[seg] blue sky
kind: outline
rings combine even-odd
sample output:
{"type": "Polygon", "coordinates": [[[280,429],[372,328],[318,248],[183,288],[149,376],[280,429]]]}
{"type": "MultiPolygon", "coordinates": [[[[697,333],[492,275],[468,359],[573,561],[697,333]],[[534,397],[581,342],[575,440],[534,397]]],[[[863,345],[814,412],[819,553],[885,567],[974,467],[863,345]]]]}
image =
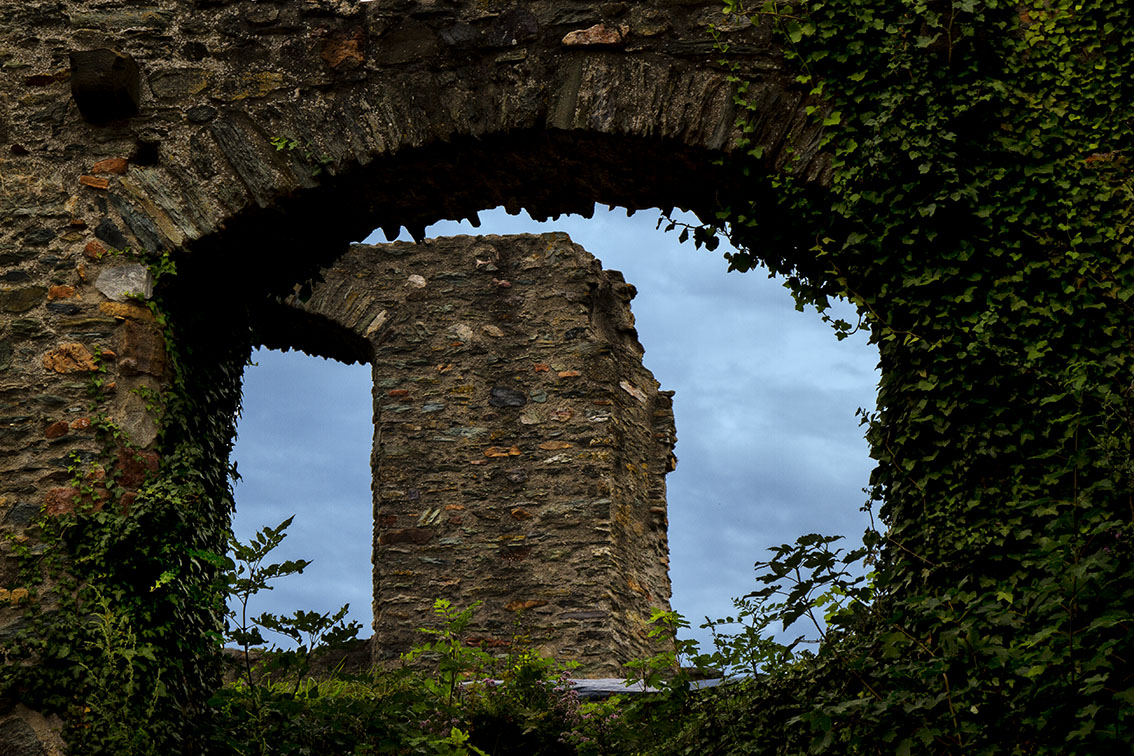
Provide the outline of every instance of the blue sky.
{"type": "MultiPolygon", "coordinates": [[[[862,332],[841,342],[814,311],[798,312],[788,291],[761,271],[728,274],[722,247],[712,253],[656,229],[657,213],[597,210],[592,220],[573,215],[543,224],[499,210],[481,213],[481,228],[446,221],[428,228],[427,235],[566,232],[610,269],[620,270],[638,290],[633,308],[647,366],[665,389],[675,390],[678,467],[667,477],[673,607],[692,622],[691,636],[707,645],[709,633],[697,627],[705,618],[729,615],[733,598],[755,589],[753,565],[769,548],[812,532],[843,535],[856,545],[869,521],[860,509],[872,463],[855,410],[876,406],[877,352],[862,332]]],[[[244,406],[234,456],[244,480],[236,488],[235,532],[244,540],[259,528],[296,515],[279,557],[313,559],[305,574],[290,578],[255,602],[252,611],[334,610],[349,601],[353,616],[369,630],[371,509],[369,460],[372,434],[369,366],[346,366],[304,354],[259,351],[245,374],[244,406]]],[[[845,304],[836,315],[854,323],[853,311],[845,304]]],[[[365,241],[384,242],[379,232],[365,241]]]]}

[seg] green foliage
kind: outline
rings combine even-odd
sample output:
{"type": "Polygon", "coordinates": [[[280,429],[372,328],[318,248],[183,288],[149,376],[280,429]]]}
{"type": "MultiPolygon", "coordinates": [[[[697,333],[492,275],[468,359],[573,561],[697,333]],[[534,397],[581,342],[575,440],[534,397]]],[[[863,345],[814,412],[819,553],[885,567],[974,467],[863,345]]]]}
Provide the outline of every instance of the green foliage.
{"type": "Polygon", "coordinates": [[[177,271],[165,254],[145,259],[159,283],[149,307],[164,335],[171,381],[161,397],[148,396],[147,403],[163,408],[158,467],[135,490],[127,491],[121,482],[121,462],[139,453],[126,434],[104,415],[107,384],[104,370],[96,371],[89,385],[97,450],[72,453],[69,469],[75,502],[60,512],[45,512],[35,525],[36,547],[19,549],[21,583],[31,588],[21,626],[5,643],[5,664],[0,670],[0,694],[39,709],[65,715],[68,740],[74,753],[197,753],[203,730],[193,725],[205,712],[205,695],[215,687],[221,667],[215,650],[220,636],[224,589],[218,578],[232,504],[226,461],[234,430],[241,374],[249,345],[239,338],[217,345],[212,324],[179,317],[179,332],[172,329],[165,294],[177,271]]]}
{"type": "Polygon", "coordinates": [[[434,613],[442,623],[442,628],[421,628],[422,632],[432,636],[436,639],[415,647],[407,656],[405,661],[410,664],[422,656],[436,663],[439,679],[434,687],[432,678],[425,681],[445,707],[452,707],[460,683],[483,675],[493,662],[493,657],[481,649],[467,645],[464,641],[464,634],[480,601],[464,609],[457,609],[446,599],[436,599],[433,608],[434,613]]]}
{"type": "Polygon", "coordinates": [[[476,606],[460,609],[443,600],[433,604],[438,627],[421,628],[428,640],[406,655],[400,668],[351,673],[338,670],[319,678],[238,680],[220,688],[212,699],[213,723],[209,754],[420,754],[428,756],[515,756],[531,754],[591,756],[642,753],[634,744],[649,744],[653,720],[628,716],[622,699],[615,697],[602,702],[581,703],[568,677],[569,669],[517,642],[506,655],[497,658],[467,643],[465,635],[476,606]]]}
{"type": "MultiPolygon", "coordinates": [[[[876,467],[866,508],[877,508],[881,532],[868,531],[863,567],[853,568],[813,538],[779,550],[759,566],[765,587],[748,598],[759,628],[762,613],[821,621],[822,644],[773,670],[748,690],[704,697],[704,722],[727,729],[729,716],[757,733],[758,743],[733,741],[730,752],[1097,754],[1131,741],[1131,606],[1134,590],[1129,544],[1134,523],[1131,413],[1134,179],[1128,162],[1134,141],[1133,7],[1105,0],[1024,2],[953,0],[808,0],[750,3],[726,0],[724,9],[764,25],[780,39],[806,113],[821,130],[820,152],[790,137],[779,145],[759,142],[762,105],[736,73],[751,193],[722,208],[718,220],[739,250],[728,259],[736,271],[762,265],[783,278],[799,304],[825,311],[832,295],[850,299],[879,350],[882,372],[877,411],[863,414],[876,467]]],[[[853,326],[834,322],[839,338],[853,326]]]]}
{"type": "Polygon", "coordinates": [[[116,609],[110,600],[96,593],[89,621],[93,631],[89,644],[94,653],[92,663],[78,662],[85,674],[90,695],[77,704],[68,735],[69,747],[78,752],[136,754],[140,756],[161,754],[150,725],[164,691],[160,676],[160,669],[152,646],[139,644],[130,618],[116,609]]]}
{"type": "Polygon", "coordinates": [[[328,155],[315,152],[315,148],[308,143],[302,143],[296,140],[283,136],[274,136],[269,139],[269,143],[279,152],[291,153],[297,150],[302,154],[304,162],[309,166],[313,176],[319,176],[333,161],[328,155]]]}
{"type": "Polygon", "coordinates": [[[247,544],[230,535],[229,550],[232,556],[223,561],[225,571],[223,576],[229,598],[229,607],[225,625],[224,641],[239,644],[246,685],[255,686],[250,649],[266,646],[267,642],[259,630],[264,629],[281,635],[294,642],[295,648],[272,647],[262,662],[262,674],[294,678],[297,689],[308,673],[312,662],[318,654],[339,647],[355,639],[362,626],[356,622],[344,623],[350,604],[343,606],[333,614],[299,610],[288,616],[265,613],[249,618],[248,605],[252,597],[265,590],[272,590],[271,581],[301,573],[311,562],[307,560],[288,560],[278,563],[264,564],[265,560],[282,542],[293,520],[294,514],[275,527],[263,527],[247,544]]]}

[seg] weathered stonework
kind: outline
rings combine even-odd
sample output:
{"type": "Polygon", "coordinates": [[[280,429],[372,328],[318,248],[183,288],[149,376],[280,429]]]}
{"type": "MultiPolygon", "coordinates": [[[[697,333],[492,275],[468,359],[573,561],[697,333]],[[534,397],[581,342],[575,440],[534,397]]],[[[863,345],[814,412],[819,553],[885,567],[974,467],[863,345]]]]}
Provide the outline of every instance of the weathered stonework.
{"type": "MultiPolygon", "coordinates": [[[[420,235],[431,222],[501,205],[542,219],[567,212],[591,213],[595,202],[638,208],[683,206],[710,218],[715,202],[739,182],[727,158],[749,138],[772,167],[794,157],[793,170],[820,183],[827,174],[809,104],[764,27],[723,18],[716,0],[657,0],[643,3],[450,0],[302,0],[295,2],[196,0],[25,0],[0,5],[0,435],[0,588],[17,595],[13,547],[34,539],[38,513],[68,507],[72,460],[92,460],[100,450],[94,420],[106,415],[139,450],[158,451],[158,425],[145,396],[169,384],[169,363],[142,303],[152,292],[124,252],[169,253],[178,275],[161,283],[173,327],[194,342],[195,366],[240,363],[264,302],[285,295],[376,227],[420,235]],[[736,129],[731,71],[720,64],[709,25],[723,37],[755,112],[747,136],[736,129]]],[[[520,270],[487,287],[499,309],[464,318],[420,338],[451,356],[452,372],[437,372],[433,353],[420,365],[375,355],[385,456],[400,446],[439,458],[460,448],[459,465],[480,475],[456,498],[379,471],[377,497],[397,520],[378,525],[380,553],[407,559],[466,550],[508,571],[509,582],[476,588],[568,633],[564,651],[594,630],[628,653],[638,642],[637,607],[666,598],[655,518],[664,456],[650,456],[643,432],[669,426],[648,412],[665,407],[652,382],[624,357],[569,349],[626,343],[617,323],[574,313],[587,336],[550,350],[541,362],[500,352],[508,373],[462,377],[462,362],[479,348],[493,354],[519,323],[490,319],[524,302],[539,272],[520,270]],[[587,521],[574,542],[625,572],[626,581],[578,599],[550,594],[529,567],[550,556],[568,515],[587,521]],[[434,442],[431,415],[461,417],[464,428],[490,427],[489,435],[434,442]],[[461,530],[478,520],[499,524],[478,534],[517,535],[509,544],[471,541],[461,530]],[[439,392],[473,385],[468,404],[427,392],[422,368],[434,369],[439,392]],[[650,469],[619,477],[612,460],[650,469]],[[488,505],[494,490],[507,490],[516,500],[488,505]],[[593,413],[612,407],[606,435],[593,413]],[[621,623],[597,629],[598,614],[604,612],[621,623]],[[445,404],[444,415],[424,411],[427,401],[445,404]],[[507,478],[513,468],[529,476],[523,484],[507,478]],[[579,464],[596,476],[583,487],[579,464]],[[559,487],[554,499],[536,493],[559,487]]],[[[13,753],[51,752],[36,712],[2,701],[0,742],[13,753]]],[[[409,268],[376,285],[405,292],[404,308],[434,308],[457,285],[409,268]]],[[[383,333],[409,344],[414,330],[374,316],[359,337],[347,324],[318,348],[345,354],[383,333]]],[[[398,603],[398,583],[380,577],[380,632],[396,634],[414,602],[398,603]]],[[[22,603],[0,606],[0,639],[22,623],[22,603]]],[[[585,272],[617,301],[617,284],[580,263],[585,272]]],[[[231,416],[235,407],[219,400],[200,421],[231,416]]],[[[505,614],[489,614],[486,634],[499,634],[505,614]]],[[[416,592],[426,579],[420,571],[401,577],[416,592]]],[[[581,572],[600,563],[576,564],[564,553],[559,563],[581,572]]],[[[278,344],[304,347],[300,330],[278,344]]],[[[488,271],[453,267],[480,282],[488,271]]]]}
{"type": "Polygon", "coordinates": [[[270,308],[259,322],[260,339],[271,346],[300,346],[311,352],[373,364],[376,430],[373,462],[375,502],[374,575],[375,659],[391,661],[420,641],[418,630],[437,597],[459,605],[483,601],[473,634],[485,647],[507,646],[519,622],[535,645],[564,661],[578,661],[583,676],[613,676],[630,660],[649,656],[648,623],[651,607],[668,608],[669,587],[664,476],[675,464],[671,392],[662,392],[642,361],[629,304],[635,290],[564,235],[463,237],[376,246],[356,245],[327,272],[306,303],[289,298],[290,314],[270,308]],[[356,336],[354,352],[327,353],[329,323],[356,336]]]}

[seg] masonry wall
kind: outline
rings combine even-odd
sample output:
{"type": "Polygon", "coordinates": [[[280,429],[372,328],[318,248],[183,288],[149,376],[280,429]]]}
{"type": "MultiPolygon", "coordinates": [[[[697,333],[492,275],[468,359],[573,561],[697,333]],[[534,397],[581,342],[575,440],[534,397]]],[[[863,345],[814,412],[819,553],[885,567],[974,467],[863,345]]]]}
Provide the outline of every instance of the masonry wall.
{"type": "Polygon", "coordinates": [[[460,237],[376,246],[355,245],[325,276],[308,301],[288,303],[312,319],[290,331],[318,330],[328,320],[368,341],[374,373],[374,491],[375,513],[374,572],[375,659],[388,662],[420,641],[434,599],[445,598],[460,606],[483,601],[471,634],[484,648],[504,650],[518,632],[541,650],[580,663],[580,675],[620,675],[623,663],[651,652],[646,636],[651,607],[668,608],[669,584],[664,476],[675,463],[671,392],[660,392],[642,357],[629,306],[635,290],[562,233],[533,236],[460,237]]]}
{"type": "MultiPolygon", "coordinates": [[[[41,548],[36,521],[75,507],[73,483],[100,492],[111,478],[128,504],[168,450],[186,437],[210,439],[203,461],[212,482],[206,531],[216,541],[228,506],[223,484],[224,434],[236,402],[232,383],[258,303],[287,291],[376,227],[419,235],[436,219],[468,217],[500,205],[541,218],[591,211],[596,201],[632,209],[681,206],[710,219],[717,203],[745,181],[731,157],[759,145],[769,168],[790,163],[799,175],[822,183],[830,173],[808,97],[765,26],[722,15],[718,0],[511,2],[504,0],[301,0],[25,0],[0,3],[0,498],[0,646],[7,654],[37,599],[12,556],[41,548]],[[193,375],[188,390],[202,403],[193,428],[159,433],[157,409],[145,397],[170,387],[172,358],[193,375]],[[153,261],[166,252],[178,272],[161,293],[172,329],[184,342],[170,355],[145,303],[152,283],[137,256],[153,261]],[[744,133],[736,125],[734,76],[753,81],[745,96],[756,108],[744,133]],[[97,435],[115,428],[122,450],[97,435]],[[713,35],[730,48],[724,65],[713,35]],[[71,473],[78,458],[83,480],[71,473]]],[[[629,598],[659,599],[666,593],[649,581],[652,545],[628,557],[627,543],[653,544],[647,510],[659,477],[620,479],[595,460],[591,469],[610,484],[610,497],[588,493],[565,501],[611,501],[610,521],[610,562],[624,568],[646,593],[622,581],[577,602],[578,611],[629,612],[629,598]]],[[[634,407],[623,394],[588,394],[592,372],[576,378],[517,372],[513,387],[527,398],[523,407],[498,407],[502,437],[522,454],[483,458],[485,473],[557,454],[616,453],[581,432],[563,437],[567,450],[544,450],[514,429],[516,417],[554,401],[634,407]]],[[[58,753],[57,718],[12,700],[0,700],[0,747],[19,753],[58,753]]],[[[317,350],[369,361],[369,340],[325,318],[317,350]]],[[[538,556],[550,506],[522,506],[531,520],[506,515],[538,556]]],[[[571,617],[565,598],[529,609],[582,625],[599,618],[571,617]]],[[[207,667],[190,658],[195,696],[207,696],[207,667]]],[[[579,356],[581,367],[631,374],[597,356],[579,356]]],[[[537,476],[532,471],[517,500],[539,502],[537,476]]],[[[653,407],[652,385],[627,377],[653,407]]],[[[486,373],[470,407],[499,379],[486,373]]],[[[535,584],[508,601],[539,601],[535,584]]],[[[521,432],[560,427],[555,419],[519,428],[521,432]]],[[[418,527],[409,510],[392,531],[418,527]]],[[[635,425],[612,410],[609,428],[635,425]]],[[[443,535],[434,522],[434,540],[414,547],[438,548],[443,535]]],[[[503,563],[516,570],[538,562],[530,557],[503,563]]],[[[642,462],[626,450],[622,470],[642,462]]],[[[281,343],[299,344],[302,328],[281,343]]],[[[604,331],[591,322],[588,340],[604,331]]]]}

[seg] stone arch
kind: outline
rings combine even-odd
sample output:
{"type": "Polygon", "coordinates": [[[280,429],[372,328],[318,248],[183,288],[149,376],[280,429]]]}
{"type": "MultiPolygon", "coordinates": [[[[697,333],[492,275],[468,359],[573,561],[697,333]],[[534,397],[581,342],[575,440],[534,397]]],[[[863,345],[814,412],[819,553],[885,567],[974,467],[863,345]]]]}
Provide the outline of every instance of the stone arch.
{"type": "MultiPolygon", "coordinates": [[[[0,10],[0,36],[22,74],[0,81],[0,137],[6,193],[2,201],[0,309],[11,315],[0,351],[4,400],[12,409],[3,426],[2,524],[13,537],[26,538],[38,512],[62,513],[78,506],[65,455],[94,461],[102,447],[91,419],[104,414],[133,446],[110,473],[128,500],[159,461],[156,417],[145,397],[173,379],[160,326],[136,300],[151,296],[151,273],[117,252],[168,254],[178,274],[159,283],[186,370],[185,386],[202,400],[202,409],[175,433],[214,439],[203,452],[214,464],[228,456],[223,436],[235,409],[231,369],[245,360],[264,301],[291,292],[376,226],[420,235],[429,223],[500,205],[541,218],[568,212],[589,213],[595,201],[632,208],[681,206],[705,216],[739,181],[726,160],[749,138],[761,145],[771,166],[793,153],[795,169],[820,184],[827,176],[818,133],[766,29],[721,19],[717,3],[546,3],[314,0],[281,4],[159,0],[119,9],[42,0],[0,10]],[[732,74],[756,81],[746,97],[760,108],[747,136],[734,127],[732,74]],[[735,71],[720,64],[709,33],[713,23],[728,42],[735,71]],[[94,375],[112,389],[92,412],[86,394],[94,375]]],[[[10,726],[41,739],[42,717],[22,709],[10,726]]],[[[25,619],[21,607],[11,601],[0,610],[0,625],[14,633],[25,619]]],[[[5,557],[0,573],[9,586],[19,579],[14,560],[5,557]]],[[[192,668],[187,685],[207,685],[209,670],[192,668]]],[[[336,349],[359,347],[347,329],[336,349]]]]}
{"type": "Polygon", "coordinates": [[[672,401],[643,366],[629,303],[635,290],[560,232],[535,236],[456,237],[376,246],[356,245],[320,278],[305,302],[294,295],[268,306],[257,320],[257,341],[271,347],[297,347],[320,356],[371,363],[374,376],[374,660],[395,660],[419,641],[417,630],[435,598],[483,603],[471,632],[486,648],[507,647],[520,617],[532,643],[561,660],[579,663],[578,675],[616,676],[628,661],[649,655],[648,624],[652,607],[668,608],[669,587],[664,478],[675,462],[672,401]]]}

